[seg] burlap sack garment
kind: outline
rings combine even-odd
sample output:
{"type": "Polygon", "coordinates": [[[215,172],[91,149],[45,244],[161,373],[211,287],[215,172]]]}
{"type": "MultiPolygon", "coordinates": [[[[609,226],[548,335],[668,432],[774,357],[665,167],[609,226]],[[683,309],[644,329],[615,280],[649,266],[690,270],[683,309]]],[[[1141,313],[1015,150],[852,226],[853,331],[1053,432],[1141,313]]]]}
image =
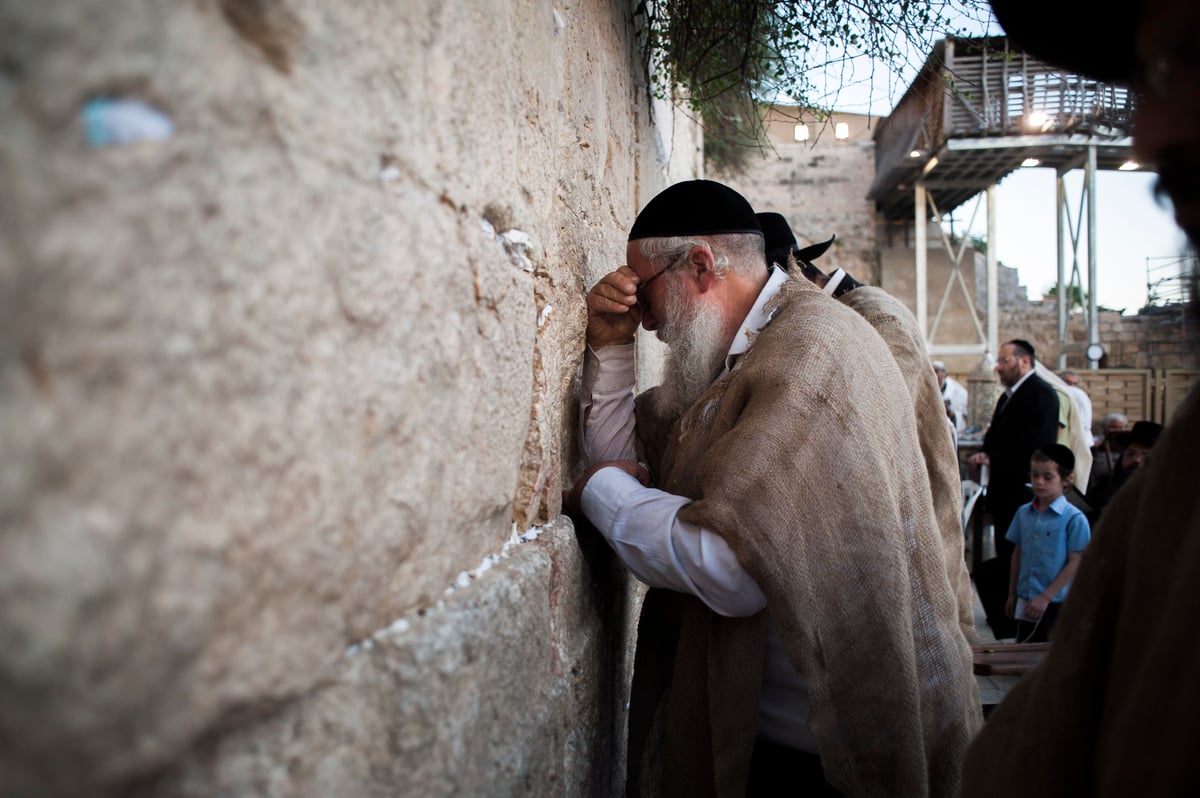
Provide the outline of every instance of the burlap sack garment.
{"type": "MultiPolygon", "coordinates": [[[[639,396],[637,426],[640,443],[660,488],[694,499],[679,516],[723,535],[765,594],[769,613],[810,692],[811,721],[829,781],[850,795],[949,795],[957,792],[962,755],[980,720],[969,646],[961,630],[906,383],[886,345],[862,318],[803,280],[791,279],[774,302],[778,311],[734,372],[717,381],[674,423],[655,417],[651,396],[639,396]]],[[[635,678],[630,721],[630,783],[634,790],[680,795],[741,795],[755,736],[766,613],[745,620],[719,617],[693,598],[651,590],[639,628],[639,647],[635,678]]]]}
{"type": "Polygon", "coordinates": [[[884,340],[904,377],[915,415],[921,451],[929,478],[934,510],[943,545],[948,575],[955,594],[960,626],[968,641],[975,642],[978,638],[974,623],[973,595],[964,555],[964,538],[962,524],[962,495],[957,452],[940,390],[918,323],[902,302],[878,287],[864,286],[842,295],[840,301],[863,317],[884,340]]]}

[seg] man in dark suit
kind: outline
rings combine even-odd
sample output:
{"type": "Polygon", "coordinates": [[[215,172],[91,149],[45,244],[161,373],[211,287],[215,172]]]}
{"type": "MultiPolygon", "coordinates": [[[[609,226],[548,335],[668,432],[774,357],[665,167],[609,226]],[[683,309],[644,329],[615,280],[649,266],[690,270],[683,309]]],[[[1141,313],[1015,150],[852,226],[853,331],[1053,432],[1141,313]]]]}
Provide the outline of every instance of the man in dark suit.
{"type": "Polygon", "coordinates": [[[1028,485],[1031,454],[1042,446],[1056,442],[1059,429],[1059,399],[1053,388],[1034,373],[1035,353],[1033,346],[1024,340],[1014,339],[1001,345],[995,369],[1006,391],[999,399],[983,443],[983,451],[971,457],[971,464],[989,466],[990,475],[987,490],[987,506],[993,520],[997,561],[981,564],[982,573],[976,573],[976,582],[989,624],[997,638],[1011,637],[1015,632],[1015,623],[1003,612],[1008,590],[1013,544],[1004,537],[1017,508],[1033,499],[1028,485]]]}

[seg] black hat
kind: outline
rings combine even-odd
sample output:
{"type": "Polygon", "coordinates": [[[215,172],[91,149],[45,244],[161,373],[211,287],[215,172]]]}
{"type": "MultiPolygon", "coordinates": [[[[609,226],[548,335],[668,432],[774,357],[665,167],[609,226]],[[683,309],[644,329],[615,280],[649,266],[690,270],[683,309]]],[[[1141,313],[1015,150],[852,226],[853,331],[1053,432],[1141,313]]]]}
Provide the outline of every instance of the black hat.
{"type": "Polygon", "coordinates": [[[836,239],[836,235],[832,235],[830,239],[807,246],[796,250],[796,255],[797,259],[805,261],[812,261],[827,251],[836,239]]]}
{"type": "Polygon", "coordinates": [[[785,218],[781,214],[773,212],[761,212],[757,214],[765,239],[766,258],[768,262],[778,263],[786,267],[788,254],[794,254],[796,260],[802,263],[810,263],[828,250],[836,237],[801,248],[797,244],[794,234],[785,218]]]}
{"type": "Polygon", "coordinates": [[[1128,430],[1123,430],[1111,433],[1111,437],[1123,448],[1135,443],[1142,445],[1148,448],[1152,448],[1156,442],[1163,428],[1161,424],[1148,421],[1138,421],[1128,430]]]}
{"type": "Polygon", "coordinates": [[[1019,353],[1018,357],[1026,355],[1030,358],[1031,363],[1036,363],[1036,351],[1034,347],[1029,341],[1022,339],[1012,339],[1005,342],[1005,345],[1012,345],[1017,349],[1019,353]]]}
{"type": "Polygon", "coordinates": [[[781,214],[773,212],[759,212],[757,216],[764,235],[767,262],[775,262],[786,266],[788,255],[799,248],[789,224],[781,214]]]}
{"type": "Polygon", "coordinates": [[[692,180],[674,184],[658,194],[640,212],[629,234],[629,241],[652,237],[753,233],[763,236],[763,231],[751,205],[742,195],[725,185],[709,180],[692,180]]]}
{"type": "Polygon", "coordinates": [[[990,0],[995,17],[1014,45],[1039,60],[1102,81],[1116,83],[1127,82],[1136,71],[1135,39],[1138,20],[1141,12],[1141,0],[1129,0],[1102,11],[1098,4],[1081,0],[1056,0],[1035,2],[1031,0],[990,0]]]}

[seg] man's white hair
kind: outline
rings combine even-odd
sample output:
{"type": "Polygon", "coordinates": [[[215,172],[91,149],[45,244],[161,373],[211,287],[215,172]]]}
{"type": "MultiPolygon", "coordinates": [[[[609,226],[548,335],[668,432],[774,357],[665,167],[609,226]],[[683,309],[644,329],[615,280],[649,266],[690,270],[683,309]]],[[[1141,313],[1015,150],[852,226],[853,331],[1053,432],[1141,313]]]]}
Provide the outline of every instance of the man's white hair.
{"type": "Polygon", "coordinates": [[[748,276],[755,276],[764,272],[766,267],[764,237],[753,233],[739,233],[714,236],[692,237],[687,236],[653,237],[642,239],[639,243],[640,252],[658,270],[669,268],[685,257],[696,246],[704,246],[712,252],[714,260],[714,271],[720,277],[730,271],[748,276]]]}

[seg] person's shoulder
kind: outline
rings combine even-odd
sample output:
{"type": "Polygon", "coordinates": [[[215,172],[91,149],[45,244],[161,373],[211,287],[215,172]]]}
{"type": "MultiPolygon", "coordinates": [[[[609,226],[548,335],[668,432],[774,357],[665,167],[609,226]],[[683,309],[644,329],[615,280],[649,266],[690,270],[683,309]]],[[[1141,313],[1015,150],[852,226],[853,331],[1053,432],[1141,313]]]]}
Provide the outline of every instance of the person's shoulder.
{"type": "Polygon", "coordinates": [[[1070,522],[1077,517],[1083,518],[1086,524],[1086,514],[1063,494],[1058,497],[1050,506],[1060,515],[1064,523],[1070,522]]]}
{"type": "Polygon", "coordinates": [[[1063,492],[1051,502],[1049,506],[1057,513],[1061,515],[1067,514],[1073,509],[1075,509],[1073,505],[1063,492]]]}
{"type": "Polygon", "coordinates": [[[897,317],[906,321],[912,319],[915,324],[915,318],[912,313],[904,303],[883,289],[875,286],[865,285],[848,292],[839,297],[842,303],[857,309],[859,308],[873,312],[897,317]]]}
{"type": "Polygon", "coordinates": [[[768,311],[773,313],[770,323],[760,331],[759,338],[816,336],[827,340],[839,334],[851,333],[869,326],[861,315],[837,300],[830,297],[809,281],[793,276],[786,281],[773,303],[774,309],[768,304],[768,311]]]}
{"type": "Polygon", "coordinates": [[[1056,388],[1035,371],[1029,377],[1027,382],[1029,387],[1033,387],[1038,390],[1043,390],[1057,394],[1056,388]]]}
{"type": "MultiPolygon", "coordinates": [[[[798,280],[791,277],[781,292],[771,321],[758,332],[737,373],[744,379],[774,378],[778,374],[805,374],[807,379],[787,380],[788,390],[800,394],[826,393],[840,395],[865,390],[865,382],[890,378],[884,372],[892,372],[897,386],[903,390],[903,377],[887,343],[877,330],[860,314],[811,285],[791,285],[798,280]]],[[[907,398],[906,388],[899,395],[907,398]]],[[[912,404],[904,402],[910,413],[912,404]]]]}
{"type": "Polygon", "coordinates": [[[883,290],[873,286],[862,286],[840,296],[839,301],[863,317],[884,340],[893,353],[902,351],[913,354],[919,353],[922,358],[928,358],[926,345],[918,323],[904,304],[883,290]]]}
{"type": "MultiPolygon", "coordinates": [[[[1035,373],[1029,377],[1027,384],[1022,387],[1029,388],[1028,393],[1031,397],[1036,398],[1041,401],[1059,403],[1060,392],[1054,386],[1039,375],[1035,373]]],[[[1062,396],[1069,399],[1064,392],[1062,396]]]]}

